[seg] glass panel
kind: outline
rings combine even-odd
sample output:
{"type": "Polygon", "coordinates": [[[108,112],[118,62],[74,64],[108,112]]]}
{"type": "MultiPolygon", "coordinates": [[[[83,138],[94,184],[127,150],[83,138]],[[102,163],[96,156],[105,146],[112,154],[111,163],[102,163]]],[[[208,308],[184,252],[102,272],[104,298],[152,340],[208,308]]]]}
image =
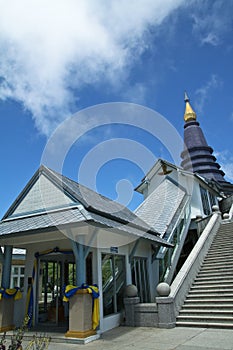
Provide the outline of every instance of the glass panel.
{"type": "Polygon", "coordinates": [[[39,280],[39,285],[40,283],[39,290],[39,322],[48,321],[52,323],[56,323],[64,319],[64,314],[62,298],[61,275],[61,263],[56,261],[41,261],[41,266],[40,270],[42,274],[40,275],[39,280]]]}
{"type": "Polygon", "coordinates": [[[123,256],[115,256],[115,271],[116,291],[116,296],[117,312],[121,311],[124,307],[123,299],[124,297],[124,293],[126,282],[126,276],[125,261],[125,257],[123,256]]]}
{"type": "Polygon", "coordinates": [[[216,204],[217,202],[216,197],[211,193],[209,193],[210,202],[211,208],[212,210],[212,206],[216,204]]]}
{"type": "Polygon", "coordinates": [[[19,286],[18,285],[18,277],[13,277],[13,287],[19,286]]]}
{"type": "Polygon", "coordinates": [[[126,282],[125,256],[123,256],[108,254],[102,254],[102,278],[103,300],[103,308],[104,316],[121,311],[123,308],[123,304],[124,290],[126,282]]]}
{"type": "Polygon", "coordinates": [[[19,272],[18,271],[18,267],[13,267],[13,274],[18,274],[19,272]]]}
{"type": "Polygon", "coordinates": [[[205,215],[209,215],[211,211],[210,212],[210,207],[209,203],[208,198],[207,190],[205,189],[201,186],[200,185],[201,197],[203,206],[203,210],[205,215]]]}
{"type": "Polygon", "coordinates": [[[24,277],[20,277],[20,286],[19,286],[22,291],[23,291],[24,283],[24,277]]]}
{"type": "Polygon", "coordinates": [[[131,265],[132,283],[136,285],[138,290],[138,294],[141,302],[148,302],[150,301],[149,284],[147,268],[147,260],[146,258],[134,257],[132,261],[131,265]]]}
{"type": "Polygon", "coordinates": [[[113,295],[114,291],[113,270],[113,265],[112,256],[108,254],[102,254],[102,279],[103,299],[103,310],[104,316],[111,314],[114,312],[114,297],[113,295]]]}

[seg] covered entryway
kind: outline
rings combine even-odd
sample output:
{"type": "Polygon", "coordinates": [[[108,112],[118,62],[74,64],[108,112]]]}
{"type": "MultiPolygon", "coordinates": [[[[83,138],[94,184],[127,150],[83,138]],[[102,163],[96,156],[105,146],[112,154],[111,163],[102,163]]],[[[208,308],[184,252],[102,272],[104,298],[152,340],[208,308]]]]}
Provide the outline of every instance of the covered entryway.
{"type": "MultiPolygon", "coordinates": [[[[63,333],[83,335],[95,331],[103,332],[118,325],[123,314],[122,303],[125,285],[132,283],[130,263],[135,256],[151,259],[152,249],[150,244],[173,246],[161,238],[144,222],[128,209],[117,203],[45,167],[41,166],[9,209],[0,223],[0,241],[5,251],[1,253],[5,269],[3,275],[4,287],[9,288],[11,266],[12,248],[19,248],[26,249],[24,288],[23,298],[15,310],[14,315],[19,315],[19,323],[24,319],[25,311],[34,326],[43,326],[46,331],[53,327],[65,329],[63,333]],[[87,333],[84,328],[76,329],[77,319],[85,321],[86,306],[83,300],[83,312],[80,318],[80,310],[75,307],[79,304],[70,301],[70,309],[63,301],[63,287],[71,284],[82,290],[95,283],[99,289],[97,295],[99,306],[97,327],[91,323],[87,333]],[[70,320],[68,333],[66,332],[70,320]]],[[[145,280],[144,275],[140,275],[143,282],[153,285],[153,279],[145,280]]],[[[94,314],[94,309],[90,308],[89,315],[94,314]]],[[[150,276],[154,276],[150,265],[150,276]]]]}
{"type": "MultiPolygon", "coordinates": [[[[69,306],[67,302],[63,302],[64,288],[67,285],[76,285],[76,265],[73,251],[67,249],[61,250],[56,247],[54,249],[39,253],[37,253],[37,275],[36,282],[37,280],[36,295],[36,307],[35,314],[36,312],[35,322],[37,326],[44,326],[48,327],[53,326],[60,327],[68,329],[69,306]]],[[[90,252],[86,259],[86,280],[88,284],[92,284],[92,253],[90,252]]]]}

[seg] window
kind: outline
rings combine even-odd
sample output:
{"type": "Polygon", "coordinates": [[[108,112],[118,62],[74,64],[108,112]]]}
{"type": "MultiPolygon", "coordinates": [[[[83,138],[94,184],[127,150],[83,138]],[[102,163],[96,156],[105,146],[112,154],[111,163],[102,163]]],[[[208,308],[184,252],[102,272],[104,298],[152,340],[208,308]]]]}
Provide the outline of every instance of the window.
{"type": "Polygon", "coordinates": [[[102,254],[102,279],[103,301],[103,310],[104,316],[115,313],[120,312],[123,308],[123,304],[124,290],[126,281],[126,277],[125,258],[124,256],[109,254],[102,254]]]}
{"type": "Polygon", "coordinates": [[[24,275],[25,267],[20,265],[13,265],[11,271],[11,281],[10,288],[19,287],[22,291],[24,284],[24,275]]]}
{"type": "Polygon", "coordinates": [[[203,210],[205,215],[209,215],[211,212],[208,196],[208,193],[206,189],[201,186],[200,187],[201,197],[203,206],[203,210]]]}
{"type": "Polygon", "coordinates": [[[134,257],[131,263],[131,265],[132,283],[137,286],[138,292],[140,299],[141,302],[145,303],[150,301],[149,285],[148,281],[147,264],[147,258],[135,257],[134,257]]]}
{"type": "Polygon", "coordinates": [[[213,205],[216,205],[217,204],[217,200],[215,196],[211,193],[209,191],[209,196],[211,208],[212,210],[213,205]]]}

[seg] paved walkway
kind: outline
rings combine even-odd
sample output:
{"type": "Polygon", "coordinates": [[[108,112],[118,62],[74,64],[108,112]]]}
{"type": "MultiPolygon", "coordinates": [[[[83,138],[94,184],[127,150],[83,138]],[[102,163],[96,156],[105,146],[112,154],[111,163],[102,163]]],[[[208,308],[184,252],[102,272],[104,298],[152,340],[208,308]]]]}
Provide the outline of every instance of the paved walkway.
{"type": "Polygon", "coordinates": [[[131,350],[141,350],[145,349],[162,350],[224,350],[233,350],[233,330],[227,329],[191,328],[178,327],[171,329],[148,328],[140,327],[135,328],[127,327],[120,327],[104,333],[99,340],[83,345],[77,344],[59,343],[51,342],[49,346],[49,350],[76,350],[80,349],[85,350],[107,349],[114,350],[120,350],[124,349],[131,350]]]}

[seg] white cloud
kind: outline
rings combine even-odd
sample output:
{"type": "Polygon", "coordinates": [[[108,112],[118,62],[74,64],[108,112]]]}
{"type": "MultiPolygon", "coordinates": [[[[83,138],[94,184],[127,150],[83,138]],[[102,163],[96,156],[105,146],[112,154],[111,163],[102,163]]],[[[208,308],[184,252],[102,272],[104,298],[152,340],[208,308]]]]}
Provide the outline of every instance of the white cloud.
{"type": "Polygon", "coordinates": [[[143,104],[145,103],[147,88],[144,84],[140,83],[136,83],[135,85],[131,86],[125,91],[124,90],[123,97],[127,100],[125,101],[135,103],[139,104],[143,104]]]}
{"type": "Polygon", "coordinates": [[[221,167],[222,169],[225,173],[225,179],[228,181],[233,182],[233,157],[232,152],[229,151],[229,150],[225,150],[221,152],[215,152],[214,156],[215,155],[219,164],[221,164],[221,167]]]}
{"type": "Polygon", "coordinates": [[[213,74],[212,74],[210,78],[207,82],[203,83],[205,84],[199,88],[195,91],[196,96],[197,94],[197,99],[196,108],[199,113],[203,113],[203,110],[205,102],[207,101],[211,91],[221,86],[222,84],[221,80],[219,79],[217,75],[213,74]]]}
{"type": "Polygon", "coordinates": [[[10,98],[22,103],[25,109],[31,112],[38,130],[46,135],[50,134],[54,127],[69,114],[72,106],[77,105],[78,97],[73,93],[87,84],[94,84],[102,79],[106,79],[112,84],[117,84],[117,80],[129,70],[133,62],[147,47],[147,37],[150,26],[159,26],[166,17],[185,0],[134,0],[128,1],[120,0],[116,1],[94,0],[63,0],[57,1],[31,0],[0,0],[0,99],[4,100],[10,98]]]}
{"type": "Polygon", "coordinates": [[[200,41],[201,45],[207,45],[205,44],[216,46],[222,44],[223,40],[223,36],[227,31],[231,32],[232,28],[232,22],[233,2],[231,1],[214,0],[208,1],[193,0],[193,11],[192,15],[193,21],[193,31],[194,33],[200,41]]]}

